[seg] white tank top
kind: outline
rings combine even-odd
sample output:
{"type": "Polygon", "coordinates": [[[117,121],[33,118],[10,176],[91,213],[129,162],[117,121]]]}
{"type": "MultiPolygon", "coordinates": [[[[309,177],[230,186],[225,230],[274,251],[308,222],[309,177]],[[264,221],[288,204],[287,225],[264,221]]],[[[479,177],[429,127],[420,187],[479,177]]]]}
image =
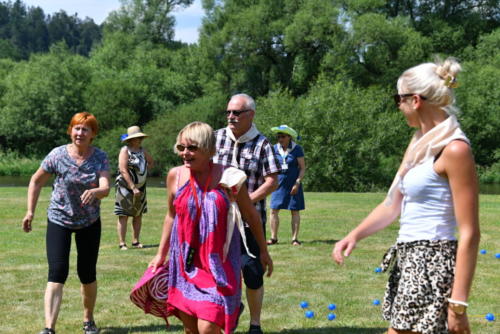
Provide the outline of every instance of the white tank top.
{"type": "Polygon", "coordinates": [[[398,242],[408,242],[418,240],[456,240],[455,234],[456,230],[456,222],[452,197],[448,179],[442,177],[436,173],[433,167],[434,157],[425,162],[410,169],[400,182],[400,189],[403,195],[398,242]]]}

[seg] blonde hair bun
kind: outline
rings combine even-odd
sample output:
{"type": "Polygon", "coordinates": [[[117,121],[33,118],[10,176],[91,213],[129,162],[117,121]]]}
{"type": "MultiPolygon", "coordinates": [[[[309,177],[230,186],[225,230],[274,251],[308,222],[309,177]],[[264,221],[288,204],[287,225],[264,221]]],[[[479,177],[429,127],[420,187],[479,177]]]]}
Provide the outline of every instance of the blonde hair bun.
{"type": "Polygon", "coordinates": [[[443,84],[449,88],[455,88],[458,86],[457,75],[461,72],[462,68],[456,59],[452,57],[449,57],[443,62],[438,59],[436,62],[437,67],[436,68],[436,72],[441,79],[444,80],[443,84]]]}
{"type": "Polygon", "coordinates": [[[449,57],[444,62],[439,59],[434,62],[424,63],[408,69],[402,73],[398,80],[397,87],[399,94],[418,94],[426,97],[428,102],[438,106],[444,110],[449,114],[455,114],[459,111],[455,103],[455,96],[452,88],[458,87],[457,75],[463,69],[455,58],[449,57]]]}

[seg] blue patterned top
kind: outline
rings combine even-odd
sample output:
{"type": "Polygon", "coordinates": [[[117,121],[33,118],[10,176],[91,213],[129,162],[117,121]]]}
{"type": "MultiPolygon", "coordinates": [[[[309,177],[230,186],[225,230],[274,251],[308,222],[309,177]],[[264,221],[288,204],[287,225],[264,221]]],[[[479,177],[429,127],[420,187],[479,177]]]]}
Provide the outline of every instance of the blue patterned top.
{"type": "Polygon", "coordinates": [[[92,203],[82,206],[80,197],[85,190],[99,187],[99,174],[103,171],[109,171],[109,163],[106,152],[92,146],[93,151],[89,157],[80,165],[70,156],[67,149],[67,145],[62,145],[52,150],[41,163],[41,168],[47,172],[55,175],[52,194],[48,211],[48,218],[50,222],[72,229],[80,229],[90,225],[96,221],[100,215],[100,200],[96,199],[92,203]]]}

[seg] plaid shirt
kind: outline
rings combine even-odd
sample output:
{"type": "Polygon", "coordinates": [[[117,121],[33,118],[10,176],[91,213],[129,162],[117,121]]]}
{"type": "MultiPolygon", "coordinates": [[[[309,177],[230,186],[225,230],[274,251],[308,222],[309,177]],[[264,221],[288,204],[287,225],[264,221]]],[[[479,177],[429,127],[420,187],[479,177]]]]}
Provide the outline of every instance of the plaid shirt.
{"type": "MultiPolygon", "coordinates": [[[[275,155],[273,147],[264,135],[260,134],[253,139],[247,142],[238,144],[237,157],[238,166],[234,166],[244,171],[247,176],[246,185],[250,194],[261,186],[265,182],[264,177],[270,174],[281,172],[281,167],[275,155]]],[[[233,151],[235,143],[227,134],[226,131],[231,131],[227,128],[223,128],[215,131],[216,141],[216,153],[213,159],[214,163],[220,164],[224,166],[231,166],[233,151]]],[[[266,221],[266,200],[262,199],[254,205],[260,214],[264,225],[266,221]]]]}

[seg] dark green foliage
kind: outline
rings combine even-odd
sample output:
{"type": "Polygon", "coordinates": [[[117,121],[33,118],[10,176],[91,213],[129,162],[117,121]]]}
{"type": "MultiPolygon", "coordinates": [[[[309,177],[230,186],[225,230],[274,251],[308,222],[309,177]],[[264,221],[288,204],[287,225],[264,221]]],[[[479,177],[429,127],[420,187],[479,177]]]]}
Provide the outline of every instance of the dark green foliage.
{"type": "Polygon", "coordinates": [[[58,44],[51,48],[50,52],[46,54],[33,56],[28,62],[17,63],[3,79],[4,94],[0,98],[1,113],[0,136],[5,138],[5,146],[24,155],[39,155],[48,153],[51,148],[67,141],[66,128],[72,115],[77,112],[85,111],[83,94],[90,81],[90,73],[87,60],[80,56],[70,53],[64,45],[58,44]]]}
{"type": "Polygon", "coordinates": [[[28,59],[32,53],[44,52],[48,52],[51,45],[60,42],[64,42],[72,52],[82,55],[88,55],[94,43],[99,42],[101,38],[101,28],[95,24],[93,20],[87,18],[83,20],[77,17],[77,15],[69,16],[66,12],[62,10],[56,13],[46,15],[40,7],[28,7],[20,0],[13,1],[0,1],[0,58],[23,59],[28,59]]]}

